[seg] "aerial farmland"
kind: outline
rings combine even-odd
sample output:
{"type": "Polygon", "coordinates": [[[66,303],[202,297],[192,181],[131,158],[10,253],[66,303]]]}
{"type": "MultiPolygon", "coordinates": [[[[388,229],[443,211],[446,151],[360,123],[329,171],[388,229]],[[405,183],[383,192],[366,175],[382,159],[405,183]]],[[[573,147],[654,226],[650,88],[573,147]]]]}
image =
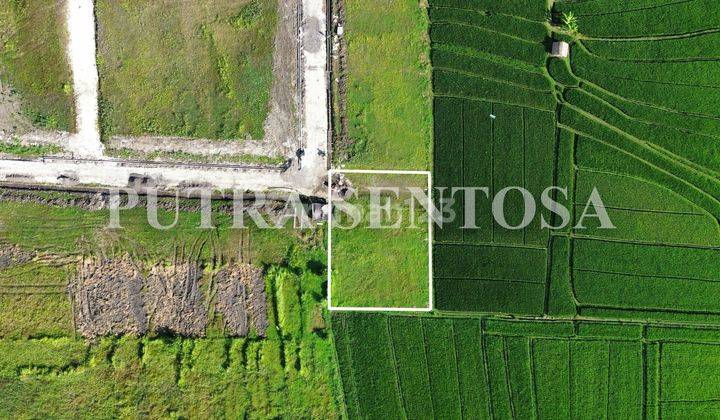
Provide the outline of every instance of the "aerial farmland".
{"type": "Polygon", "coordinates": [[[0,5],[0,417],[442,419],[686,419],[720,417],[720,45],[720,4],[715,0],[231,0],[213,1],[9,0],[0,5]]]}
{"type": "MultiPolygon", "coordinates": [[[[490,198],[507,186],[522,186],[536,196],[550,184],[565,188],[566,195],[557,191],[554,199],[568,209],[569,220],[561,230],[540,229],[539,218],[521,229],[504,229],[488,217],[478,219],[481,229],[463,229],[467,221],[460,218],[435,230],[433,264],[435,315],[380,315],[337,313],[332,320],[349,416],[464,418],[692,418],[718,415],[714,384],[701,390],[693,385],[695,373],[711,384],[710,372],[717,368],[718,282],[720,278],[719,180],[720,134],[714,94],[720,80],[714,67],[717,5],[707,1],[680,2],[592,0],[588,1],[484,1],[432,0],[427,5],[433,88],[433,175],[435,186],[488,186],[490,198]],[[603,193],[604,207],[617,228],[605,230],[594,220],[577,227],[594,187],[603,193]]],[[[515,227],[523,218],[523,201],[519,194],[506,196],[505,219],[515,227]]],[[[551,225],[561,225],[559,215],[545,210],[544,217],[551,225]]],[[[490,215],[490,201],[478,201],[477,213],[490,215]]],[[[462,195],[456,201],[457,209],[465,206],[462,195]]]]}

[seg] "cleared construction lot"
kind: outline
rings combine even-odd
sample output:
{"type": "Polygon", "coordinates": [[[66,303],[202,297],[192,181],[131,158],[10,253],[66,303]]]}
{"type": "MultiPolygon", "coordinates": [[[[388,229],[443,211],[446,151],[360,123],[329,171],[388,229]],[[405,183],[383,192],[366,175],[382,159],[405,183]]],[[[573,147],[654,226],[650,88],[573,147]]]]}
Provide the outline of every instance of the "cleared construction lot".
{"type": "MultiPolygon", "coordinates": [[[[52,9],[41,1],[9,7],[3,16],[18,21],[18,31],[1,34],[6,49],[28,48],[18,53],[16,61],[28,55],[42,65],[68,70],[74,77],[73,83],[63,82],[63,91],[80,112],[74,114],[76,124],[53,127],[30,122],[6,133],[0,146],[0,155],[13,158],[0,167],[5,179],[52,183],[51,177],[74,183],[125,186],[121,167],[133,167],[132,171],[173,189],[188,184],[221,188],[260,189],[295,189],[307,195],[314,192],[326,170],[328,123],[324,1],[284,2],[253,0],[198,2],[182,8],[173,2],[122,3],[85,0],[66,0],[55,6],[51,37],[72,59],[68,64],[61,53],[52,61],[26,43],[17,43],[22,31],[36,43],[43,43],[42,35],[28,30],[29,16],[52,9]],[[170,178],[157,164],[168,163],[170,178]],[[75,158],[93,158],[90,163],[75,158]],[[65,28],[60,19],[65,16],[65,28]]],[[[21,117],[29,113],[23,90],[10,85],[11,107],[21,117]]],[[[13,81],[13,60],[3,59],[1,80],[13,81]]]]}

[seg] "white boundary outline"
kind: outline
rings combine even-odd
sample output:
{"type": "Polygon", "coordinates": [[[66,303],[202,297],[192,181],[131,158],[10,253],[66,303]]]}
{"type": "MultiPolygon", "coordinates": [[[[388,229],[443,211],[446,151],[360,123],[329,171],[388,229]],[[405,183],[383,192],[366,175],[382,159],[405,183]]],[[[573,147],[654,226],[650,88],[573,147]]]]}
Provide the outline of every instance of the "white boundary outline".
{"type": "Polygon", "coordinates": [[[375,170],[349,169],[329,169],[328,174],[327,200],[330,210],[328,213],[328,227],[327,248],[328,252],[327,269],[327,293],[328,309],[331,311],[349,311],[364,312],[376,311],[387,312],[428,312],[432,311],[434,307],[433,276],[433,257],[432,253],[433,237],[432,206],[433,206],[432,187],[432,175],[431,171],[375,170]],[[428,281],[429,289],[428,306],[416,308],[398,307],[338,307],[332,306],[331,299],[332,268],[332,177],[335,173],[360,174],[377,174],[400,175],[427,175],[428,201],[428,281]]]}

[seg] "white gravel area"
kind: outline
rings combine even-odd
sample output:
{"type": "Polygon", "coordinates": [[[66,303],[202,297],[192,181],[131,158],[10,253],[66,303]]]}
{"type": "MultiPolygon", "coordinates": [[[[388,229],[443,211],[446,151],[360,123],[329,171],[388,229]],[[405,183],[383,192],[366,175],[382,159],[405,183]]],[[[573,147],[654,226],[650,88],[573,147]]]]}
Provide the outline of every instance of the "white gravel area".
{"type": "Polygon", "coordinates": [[[327,90],[328,86],[326,37],[327,33],[326,13],[324,0],[303,0],[303,22],[301,33],[303,68],[303,88],[302,143],[304,147],[304,152],[299,167],[297,162],[285,175],[295,183],[306,189],[315,189],[315,194],[322,194],[322,181],[327,175],[327,146],[329,125],[328,116],[328,103],[327,90]]]}
{"type": "Polygon", "coordinates": [[[68,34],[67,51],[73,79],[74,96],[76,107],[76,132],[70,140],[69,147],[76,156],[83,157],[103,157],[103,146],[101,142],[98,121],[99,78],[96,63],[96,45],[94,5],[94,0],[67,0],[66,13],[66,19],[68,34]]]}
{"type": "Polygon", "coordinates": [[[0,160],[0,181],[39,184],[60,184],[70,182],[79,185],[100,185],[110,187],[127,187],[131,175],[153,178],[156,185],[169,189],[212,186],[216,189],[232,189],[257,191],[282,190],[294,190],[302,194],[308,194],[308,191],[284,180],[280,171],[257,169],[234,169],[227,167],[203,167],[174,165],[164,165],[158,166],[106,160],[76,160],[56,158],[46,158],[31,160],[0,160]]]}

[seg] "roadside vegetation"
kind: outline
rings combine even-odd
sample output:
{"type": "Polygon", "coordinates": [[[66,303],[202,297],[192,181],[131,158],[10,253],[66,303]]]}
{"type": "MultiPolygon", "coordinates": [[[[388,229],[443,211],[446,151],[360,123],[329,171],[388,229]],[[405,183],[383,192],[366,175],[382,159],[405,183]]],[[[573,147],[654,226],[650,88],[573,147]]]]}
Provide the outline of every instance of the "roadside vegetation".
{"type": "Polygon", "coordinates": [[[100,77],[102,130],[104,136],[116,134],[139,135],[147,134],[215,139],[262,139],[264,135],[263,125],[268,112],[272,77],[272,56],[277,17],[277,0],[227,0],[208,2],[183,2],[144,0],[129,2],[99,0],[96,4],[98,27],[98,61],[100,77]]]}
{"type": "MultiPolygon", "coordinates": [[[[30,1],[20,0],[7,0],[0,3],[0,83],[10,85],[11,90],[19,96],[22,113],[35,127],[56,130],[72,131],[74,125],[73,97],[70,71],[65,48],[66,33],[64,18],[64,2],[49,0],[30,1]]],[[[5,118],[0,110],[0,118],[5,118]]]]}
{"type": "Polygon", "coordinates": [[[220,163],[254,164],[263,165],[282,165],[287,159],[283,157],[279,157],[247,154],[237,155],[227,155],[223,154],[207,155],[177,151],[170,152],[158,151],[149,153],[145,153],[126,148],[118,149],[106,149],[106,154],[117,158],[145,160],[158,160],[168,162],[187,162],[220,163]]]}
{"type": "Polygon", "coordinates": [[[63,152],[59,146],[50,144],[46,145],[24,145],[17,141],[12,142],[4,143],[0,143],[0,154],[7,154],[15,156],[28,157],[36,157],[52,155],[56,155],[63,152]]]}
{"type": "Polygon", "coordinates": [[[345,2],[347,53],[347,124],[351,150],[343,152],[350,157],[348,161],[336,162],[353,168],[423,170],[429,168],[432,138],[432,118],[428,21],[426,9],[415,0],[405,0],[390,2],[375,0],[349,0],[345,2]]]}

